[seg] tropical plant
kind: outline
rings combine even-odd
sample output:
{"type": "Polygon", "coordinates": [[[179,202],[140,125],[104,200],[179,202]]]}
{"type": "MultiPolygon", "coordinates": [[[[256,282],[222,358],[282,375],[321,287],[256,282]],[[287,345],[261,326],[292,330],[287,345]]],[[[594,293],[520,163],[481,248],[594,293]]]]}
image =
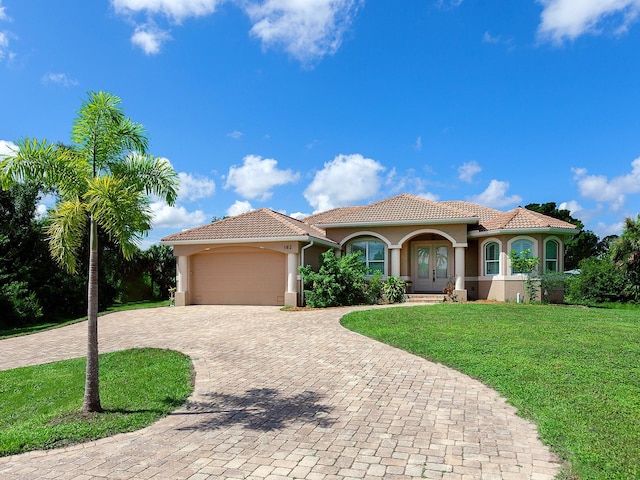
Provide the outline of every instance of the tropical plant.
{"type": "Polygon", "coordinates": [[[405,301],[406,297],[405,295],[406,291],[406,282],[402,278],[394,276],[389,276],[383,283],[382,287],[382,291],[388,303],[400,303],[405,301]]]}
{"type": "Polygon", "coordinates": [[[147,154],[148,139],[142,126],[125,117],[119,97],[103,92],[90,92],[79,110],[72,129],[72,146],[51,143],[47,141],[27,138],[18,143],[18,150],[13,154],[0,159],[0,178],[3,189],[23,180],[38,181],[45,190],[54,190],[60,198],[50,213],[47,230],[50,250],[53,257],[70,272],[75,272],[85,230],[89,229],[88,314],[88,344],[83,412],[101,411],[98,377],[98,232],[99,228],[118,244],[124,256],[128,259],[137,249],[137,243],[151,227],[150,195],[158,196],[172,206],[177,198],[178,176],[166,160],[155,158],[147,154]]]}
{"type": "Polygon", "coordinates": [[[536,300],[539,286],[539,280],[535,278],[536,270],[540,258],[531,256],[531,251],[527,249],[523,251],[517,252],[511,249],[510,256],[511,264],[513,271],[524,274],[525,278],[523,281],[523,289],[525,289],[528,297],[528,301],[532,302],[536,300]]]}
{"type": "Polygon", "coordinates": [[[362,304],[368,302],[366,293],[367,283],[366,279],[367,269],[366,264],[362,261],[361,252],[356,252],[342,256],[338,258],[331,249],[321,255],[319,268],[317,272],[313,271],[312,267],[308,265],[299,267],[305,286],[304,290],[306,303],[310,306],[316,308],[362,304]]]}
{"type": "Polygon", "coordinates": [[[626,282],[624,273],[611,262],[609,258],[592,258],[582,260],[579,265],[580,273],[568,277],[566,283],[566,301],[575,304],[584,304],[589,305],[610,302],[618,302],[624,299],[624,293],[626,282]]]}
{"type": "Polygon", "coordinates": [[[613,241],[610,248],[610,253],[611,259],[624,273],[629,284],[629,295],[636,301],[640,300],[640,214],[636,220],[626,218],[622,234],[619,238],[613,241]]]}

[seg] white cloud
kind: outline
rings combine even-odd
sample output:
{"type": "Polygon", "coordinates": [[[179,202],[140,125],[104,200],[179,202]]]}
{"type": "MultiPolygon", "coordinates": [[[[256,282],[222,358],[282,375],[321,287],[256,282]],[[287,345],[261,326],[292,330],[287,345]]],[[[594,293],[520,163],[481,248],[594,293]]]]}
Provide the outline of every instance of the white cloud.
{"type": "Polygon", "coordinates": [[[322,211],[341,206],[346,206],[374,196],[378,193],[382,180],[380,175],[386,168],[373,159],[366,158],[359,154],[339,155],[333,160],[324,164],[324,168],[316,173],[312,182],[304,192],[305,199],[315,208],[315,212],[322,211]]]}
{"type": "Polygon", "coordinates": [[[485,31],[483,35],[483,42],[486,43],[492,44],[496,44],[500,42],[500,36],[492,36],[489,31],[485,31]]]}
{"type": "Polygon", "coordinates": [[[472,183],[474,176],[482,171],[482,169],[478,163],[474,161],[470,161],[472,162],[467,162],[462,164],[458,169],[458,174],[459,174],[458,178],[462,181],[468,183],[472,183]]]}
{"type": "Polygon", "coordinates": [[[12,155],[18,150],[18,146],[14,143],[10,141],[2,140],[0,140],[0,158],[7,156],[12,155]]]}
{"type": "Polygon", "coordinates": [[[131,38],[132,43],[143,50],[146,55],[154,55],[159,53],[162,46],[165,42],[171,39],[171,37],[168,32],[161,29],[152,21],[137,26],[131,38]]]}
{"type": "Polygon", "coordinates": [[[417,151],[422,151],[423,146],[421,136],[418,136],[414,145],[414,149],[417,151]]]}
{"type": "MultiPolygon", "coordinates": [[[[250,34],[260,40],[264,48],[282,48],[294,58],[307,65],[311,65],[323,56],[333,54],[339,47],[343,37],[360,7],[364,4],[364,0],[110,0],[116,13],[129,17],[138,14],[145,14],[148,19],[159,16],[165,16],[170,22],[179,23],[190,17],[199,17],[214,14],[218,6],[225,2],[234,4],[248,15],[252,23],[250,34]]],[[[158,54],[163,43],[170,38],[167,32],[157,28],[151,19],[147,24],[138,26],[132,38],[133,43],[142,48],[148,54],[158,54]]]]}
{"type": "Polygon", "coordinates": [[[79,84],[78,81],[70,77],[64,73],[47,73],[41,78],[41,82],[46,85],[51,84],[55,84],[60,85],[65,87],[76,86],[79,84]]]}
{"type": "Polygon", "coordinates": [[[227,134],[227,137],[234,139],[238,139],[242,137],[244,135],[243,132],[236,130],[234,130],[234,131],[227,134]]]}
{"type": "Polygon", "coordinates": [[[182,172],[178,173],[180,183],[179,190],[179,198],[183,201],[191,201],[212,196],[215,192],[215,182],[208,178],[201,176],[194,175],[182,172]]]}
{"type": "Polygon", "coordinates": [[[467,197],[468,201],[482,205],[495,208],[510,206],[520,203],[523,198],[517,195],[508,196],[506,195],[510,185],[506,182],[493,179],[490,183],[486,190],[478,195],[467,197]]]}
{"type": "Polygon", "coordinates": [[[426,193],[420,193],[416,195],[416,196],[429,200],[434,201],[438,201],[440,197],[439,196],[439,195],[429,192],[424,192],[426,193]]]}
{"type": "Polygon", "coordinates": [[[111,0],[111,3],[117,13],[128,15],[135,13],[143,12],[149,14],[159,14],[170,18],[177,23],[188,17],[195,17],[207,15],[214,13],[218,4],[223,3],[219,0],[111,0]]]}
{"type": "Polygon", "coordinates": [[[15,55],[9,49],[9,33],[5,31],[6,32],[0,32],[0,61],[7,57],[11,60],[15,55]]]}
{"type": "Polygon", "coordinates": [[[630,173],[621,176],[615,177],[610,180],[605,175],[587,175],[587,170],[583,168],[573,168],[574,177],[577,182],[580,193],[583,197],[593,200],[601,202],[609,203],[611,209],[617,211],[624,205],[627,194],[634,194],[640,192],[640,156],[631,162],[632,169],[630,173]]]}
{"type": "Polygon", "coordinates": [[[9,16],[7,15],[5,11],[6,7],[2,6],[2,0],[0,0],[0,21],[6,21],[10,20],[9,16]]]}
{"type": "Polygon", "coordinates": [[[541,17],[541,22],[538,28],[538,34],[540,38],[550,40],[559,43],[567,39],[572,40],[586,33],[600,33],[604,27],[604,20],[611,21],[608,25],[615,24],[614,32],[619,33],[626,31],[633,22],[637,20],[640,12],[640,0],[538,0],[544,7],[541,17]]]}
{"type": "Polygon", "coordinates": [[[261,41],[264,48],[281,47],[294,58],[305,64],[309,64],[326,55],[333,55],[340,46],[343,37],[359,8],[364,4],[364,0],[265,0],[261,3],[247,2],[245,9],[253,24],[250,33],[261,41]]]}
{"type": "Polygon", "coordinates": [[[568,210],[572,216],[576,218],[582,212],[584,212],[584,208],[575,200],[572,200],[567,202],[563,202],[558,205],[558,209],[563,210],[568,210]]]}
{"type": "Polygon", "coordinates": [[[159,201],[151,203],[151,208],[153,216],[153,228],[163,228],[182,229],[191,228],[206,223],[207,219],[207,215],[201,210],[190,212],[183,206],[176,206],[172,207],[166,204],[166,202],[159,201]]]}
{"type": "Polygon", "coordinates": [[[253,206],[247,201],[243,201],[237,200],[227,209],[226,214],[229,216],[234,216],[254,210],[253,206]]]}
{"type": "Polygon", "coordinates": [[[607,224],[603,222],[598,222],[594,229],[594,233],[601,239],[607,236],[612,235],[621,235],[625,222],[621,221],[611,224],[607,224]]]}
{"type": "Polygon", "coordinates": [[[291,213],[289,216],[296,219],[301,219],[306,217],[310,215],[309,213],[299,212],[293,212],[295,213],[291,213]]]}
{"type": "Polygon", "coordinates": [[[243,160],[243,166],[237,166],[234,165],[230,167],[225,188],[232,187],[234,191],[245,198],[254,199],[258,199],[262,201],[269,199],[272,195],[272,189],[275,187],[298,181],[299,177],[299,173],[294,173],[291,169],[283,170],[277,169],[277,161],[274,159],[262,159],[262,157],[254,155],[248,155],[243,160]]]}

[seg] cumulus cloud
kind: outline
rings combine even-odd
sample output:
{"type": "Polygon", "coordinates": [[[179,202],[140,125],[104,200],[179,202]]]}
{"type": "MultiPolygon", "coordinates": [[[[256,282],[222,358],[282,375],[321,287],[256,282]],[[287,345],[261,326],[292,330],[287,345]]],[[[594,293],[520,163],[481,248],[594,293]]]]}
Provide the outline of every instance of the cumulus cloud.
{"type": "Polygon", "coordinates": [[[487,189],[478,195],[467,197],[468,201],[495,208],[512,206],[521,202],[523,197],[516,195],[507,196],[507,192],[510,186],[508,182],[492,179],[487,189]]]}
{"type": "Polygon", "coordinates": [[[153,218],[152,224],[153,228],[161,228],[184,229],[191,228],[206,223],[207,219],[207,215],[201,210],[190,212],[183,206],[170,206],[165,202],[160,201],[151,203],[151,207],[153,218]]]}
{"type": "Polygon", "coordinates": [[[537,31],[540,38],[560,43],[566,39],[572,40],[586,33],[600,33],[607,25],[613,25],[615,34],[626,31],[633,22],[637,21],[640,10],[640,0],[538,0],[544,7],[541,16],[541,21],[537,31]]]}
{"type": "MultiPolygon", "coordinates": [[[[305,64],[311,64],[321,57],[335,53],[359,8],[364,4],[364,0],[110,0],[116,13],[129,17],[138,14],[145,14],[147,18],[164,17],[170,21],[178,24],[187,18],[214,14],[218,6],[226,1],[242,9],[249,17],[252,24],[250,35],[260,40],[264,48],[282,48],[294,58],[305,64]]],[[[154,30],[146,25],[138,26],[132,39],[136,45],[141,46],[147,54],[158,53],[164,41],[168,40],[168,34],[160,29],[154,30]]]]}
{"type": "Polygon", "coordinates": [[[2,1],[0,0],[0,21],[5,21],[9,20],[9,18],[5,10],[6,7],[2,6],[2,1]]]}
{"type": "Polygon", "coordinates": [[[476,174],[480,173],[482,169],[478,163],[474,161],[466,162],[461,165],[458,169],[458,178],[462,181],[468,183],[473,183],[473,178],[476,174]]]}
{"type": "Polygon", "coordinates": [[[631,172],[627,174],[609,179],[603,175],[588,175],[587,169],[581,168],[575,168],[572,170],[581,195],[588,199],[608,203],[611,209],[615,211],[619,210],[625,203],[626,195],[640,193],[640,156],[631,162],[631,172]]]}
{"type": "Polygon", "coordinates": [[[215,182],[208,178],[201,176],[180,172],[178,174],[180,183],[179,190],[179,199],[183,201],[191,201],[212,196],[215,192],[215,182]]]}
{"type": "Polygon", "coordinates": [[[351,155],[339,155],[335,159],[324,164],[324,168],[316,173],[312,182],[303,193],[306,199],[315,209],[315,213],[337,207],[350,205],[372,197],[378,193],[382,180],[380,175],[386,168],[373,159],[363,157],[360,153],[351,155]]]}
{"type": "Polygon", "coordinates": [[[254,210],[253,206],[247,201],[243,201],[237,200],[227,209],[226,214],[229,216],[233,216],[248,212],[254,210]]]}
{"type": "Polygon", "coordinates": [[[60,85],[66,87],[76,86],[79,84],[78,81],[72,78],[64,73],[47,73],[41,78],[41,82],[46,85],[53,84],[60,85]]]}
{"type": "Polygon", "coordinates": [[[171,37],[168,32],[159,28],[154,22],[149,22],[137,26],[131,38],[132,44],[140,48],[148,55],[155,55],[159,53],[163,44],[172,38],[171,37]]]}
{"type": "Polygon", "coordinates": [[[269,199],[272,195],[272,188],[294,182],[299,181],[299,173],[294,173],[291,169],[283,170],[278,170],[276,159],[262,159],[262,157],[255,155],[248,155],[243,160],[243,166],[231,166],[228,173],[225,188],[232,187],[236,193],[245,198],[254,199],[258,199],[262,201],[269,199]]]}
{"type": "Polygon", "coordinates": [[[143,12],[150,15],[155,14],[163,15],[170,18],[177,23],[188,17],[195,17],[207,15],[214,13],[218,4],[223,3],[219,0],[111,0],[111,3],[117,13],[128,15],[135,13],[143,12]]]}
{"type": "Polygon", "coordinates": [[[261,2],[247,2],[246,7],[246,12],[253,23],[250,33],[261,41],[264,48],[281,47],[294,58],[306,64],[310,63],[326,55],[334,54],[340,46],[343,37],[358,10],[364,2],[363,0],[321,0],[299,1],[265,0],[261,2]]]}

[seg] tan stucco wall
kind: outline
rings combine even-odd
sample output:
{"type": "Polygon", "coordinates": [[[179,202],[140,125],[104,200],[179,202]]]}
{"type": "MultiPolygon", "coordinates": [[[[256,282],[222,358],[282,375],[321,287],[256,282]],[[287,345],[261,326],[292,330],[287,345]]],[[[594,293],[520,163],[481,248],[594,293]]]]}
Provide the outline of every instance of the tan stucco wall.
{"type": "Polygon", "coordinates": [[[328,237],[337,242],[342,243],[347,238],[355,234],[366,236],[366,232],[373,232],[378,234],[385,238],[392,245],[398,245],[404,238],[407,243],[407,236],[415,237],[423,232],[427,234],[433,233],[438,234],[444,233],[449,236],[457,243],[467,244],[467,225],[450,225],[442,224],[444,225],[420,226],[394,226],[372,227],[362,227],[332,228],[326,230],[328,237]]]}

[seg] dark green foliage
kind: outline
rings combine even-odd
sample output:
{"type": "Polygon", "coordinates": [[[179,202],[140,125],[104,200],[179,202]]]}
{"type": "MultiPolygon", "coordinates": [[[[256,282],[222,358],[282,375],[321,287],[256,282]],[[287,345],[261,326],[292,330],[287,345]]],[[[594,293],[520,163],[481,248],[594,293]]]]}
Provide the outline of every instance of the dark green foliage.
{"type": "Polygon", "coordinates": [[[566,275],[562,272],[547,271],[539,277],[543,303],[561,303],[564,289],[565,287],[566,275]]]}
{"type": "Polygon", "coordinates": [[[399,277],[389,276],[384,282],[382,288],[383,293],[386,299],[390,303],[401,303],[405,301],[406,285],[405,281],[399,277]]]}
{"type": "Polygon", "coordinates": [[[54,320],[72,317],[86,311],[86,281],[78,276],[70,275],[63,271],[51,257],[44,229],[45,221],[36,218],[36,208],[40,195],[39,186],[34,183],[20,183],[0,192],[0,287],[0,326],[5,328],[28,325],[45,320],[54,320]]]}
{"type": "Polygon", "coordinates": [[[618,302],[624,300],[624,292],[626,280],[624,274],[607,258],[591,258],[580,261],[580,273],[567,278],[566,287],[566,299],[569,303],[584,304],[588,305],[609,302],[618,302]]]}
{"type": "Polygon", "coordinates": [[[302,275],[305,286],[305,298],[307,305],[317,308],[352,305],[367,303],[371,300],[367,294],[368,285],[366,279],[367,270],[366,265],[362,262],[360,252],[344,255],[338,258],[333,251],[330,250],[321,255],[319,271],[315,273],[310,266],[302,266],[298,268],[302,275]]]}
{"type": "Polygon", "coordinates": [[[175,286],[176,268],[175,258],[173,254],[173,247],[166,245],[153,245],[144,252],[148,267],[148,272],[150,276],[153,297],[157,299],[169,299],[169,289],[175,286]]]}
{"type": "Polygon", "coordinates": [[[628,283],[627,287],[627,291],[630,297],[636,301],[640,301],[640,214],[635,221],[631,218],[626,218],[621,236],[611,243],[610,253],[611,259],[624,274],[628,283]]]}

